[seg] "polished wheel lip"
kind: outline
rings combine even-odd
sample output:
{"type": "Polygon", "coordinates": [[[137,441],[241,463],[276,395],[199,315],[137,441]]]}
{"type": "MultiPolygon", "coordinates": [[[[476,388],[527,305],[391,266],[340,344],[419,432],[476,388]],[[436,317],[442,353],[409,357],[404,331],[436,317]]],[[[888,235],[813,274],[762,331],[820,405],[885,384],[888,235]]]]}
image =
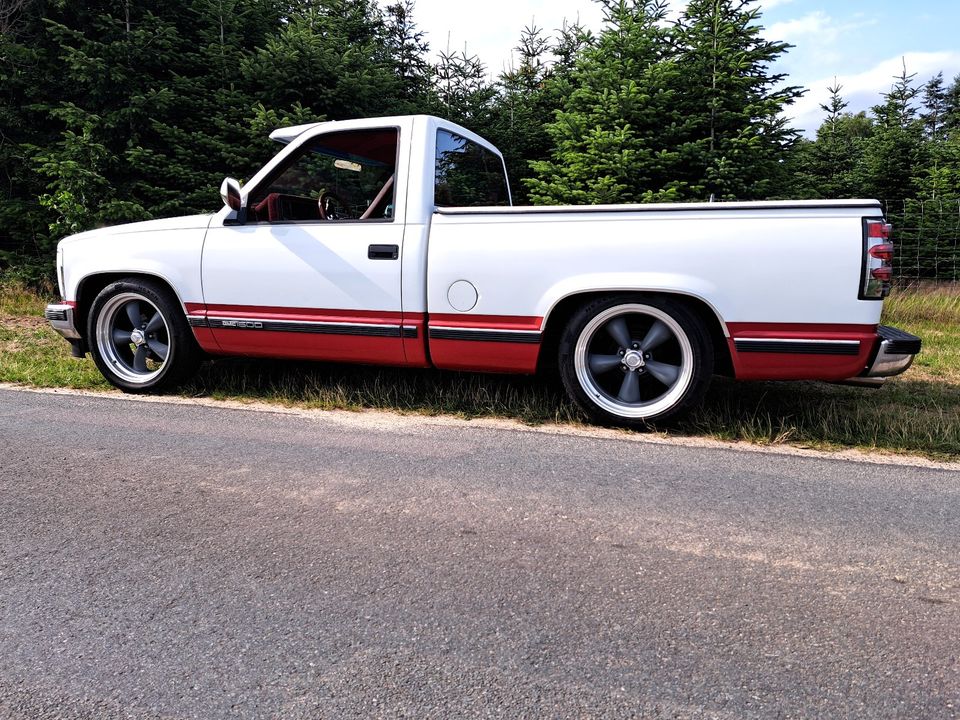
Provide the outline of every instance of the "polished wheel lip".
{"type": "MultiPolygon", "coordinates": [[[[668,313],[656,307],[640,303],[629,303],[612,307],[599,313],[590,320],[579,335],[574,351],[574,363],[576,375],[581,387],[593,403],[610,414],[627,419],[643,419],[659,415],[674,406],[681,398],[693,381],[694,354],[689,338],[677,321],[668,313]],[[588,362],[589,348],[595,335],[602,330],[606,324],[615,318],[634,314],[645,315],[661,322],[671,331],[681,350],[681,369],[678,378],[663,395],[651,401],[634,404],[624,403],[611,396],[595,381],[588,362]]],[[[637,372],[642,366],[635,369],[627,372],[637,372]]]]}
{"type": "MultiPolygon", "coordinates": [[[[116,376],[125,382],[134,385],[145,385],[156,379],[163,371],[170,360],[173,349],[170,342],[171,336],[169,326],[166,319],[155,303],[137,292],[124,292],[109,298],[100,311],[96,321],[95,331],[97,347],[104,362],[116,376]],[[120,355],[114,341],[114,332],[118,330],[126,332],[126,328],[117,328],[117,318],[125,317],[125,309],[128,303],[135,301],[141,303],[160,315],[165,335],[168,341],[168,354],[156,370],[145,373],[137,371],[132,364],[120,355]]],[[[141,329],[135,328],[131,331],[131,343],[140,347],[146,340],[141,329]],[[142,342],[135,342],[134,335],[138,335],[142,342]]]]}

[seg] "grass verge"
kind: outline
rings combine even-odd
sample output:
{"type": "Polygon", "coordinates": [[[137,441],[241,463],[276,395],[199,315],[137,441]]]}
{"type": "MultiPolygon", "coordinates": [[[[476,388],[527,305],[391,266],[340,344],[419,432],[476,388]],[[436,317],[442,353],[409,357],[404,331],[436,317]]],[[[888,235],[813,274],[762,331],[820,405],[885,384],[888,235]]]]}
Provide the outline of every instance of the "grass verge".
{"type": "MultiPolygon", "coordinates": [[[[925,348],[910,371],[879,389],[851,388],[820,383],[734,382],[717,377],[703,406],[669,434],[699,435],[764,444],[782,443],[823,449],[856,448],[914,454],[949,460],[960,460],[960,287],[901,288],[886,303],[884,321],[922,336],[925,348]]],[[[507,417],[533,424],[548,422],[577,423],[584,421],[556,383],[547,379],[323,364],[227,359],[206,364],[181,395],[257,401],[330,409],[381,409],[420,414],[451,414],[463,417],[507,417]]],[[[46,299],[19,286],[0,286],[0,381],[34,386],[110,390],[91,362],[70,358],[68,346],[41,318],[46,299]]]]}

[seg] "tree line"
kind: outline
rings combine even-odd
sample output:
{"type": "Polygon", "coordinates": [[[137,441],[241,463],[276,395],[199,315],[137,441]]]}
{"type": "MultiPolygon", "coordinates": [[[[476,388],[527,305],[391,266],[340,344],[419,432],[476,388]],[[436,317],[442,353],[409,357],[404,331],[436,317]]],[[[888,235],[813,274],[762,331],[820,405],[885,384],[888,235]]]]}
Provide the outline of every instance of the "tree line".
{"type": "MultiPolygon", "coordinates": [[[[665,0],[600,0],[605,22],[596,34],[573,22],[551,33],[532,25],[521,30],[512,66],[492,78],[482,60],[466,51],[441,51],[436,60],[416,20],[413,0],[400,0],[384,7],[365,0],[0,0],[0,267],[27,275],[49,273],[54,243],[67,234],[107,224],[216,210],[219,205],[216,189],[225,174],[248,178],[275,150],[265,136],[275,127],[312,121],[426,112],[457,121],[493,141],[505,154],[516,201],[543,204],[868,197],[899,201],[904,218],[933,199],[942,207],[960,201],[960,77],[947,84],[941,74],[922,85],[906,69],[869,112],[849,113],[840,87],[833,87],[817,137],[808,140],[786,120],[790,105],[805,92],[775,68],[790,45],[765,39],[756,0],[691,0],[678,18],[669,18],[665,0]]],[[[933,264],[917,262],[919,275],[940,275],[941,252],[933,264]]]]}

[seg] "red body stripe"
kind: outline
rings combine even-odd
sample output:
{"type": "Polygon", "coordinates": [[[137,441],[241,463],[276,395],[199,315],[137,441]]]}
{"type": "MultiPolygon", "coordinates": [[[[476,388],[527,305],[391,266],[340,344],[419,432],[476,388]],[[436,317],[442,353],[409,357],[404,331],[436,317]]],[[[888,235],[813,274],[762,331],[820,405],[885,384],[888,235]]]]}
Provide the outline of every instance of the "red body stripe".
{"type": "Polygon", "coordinates": [[[507,316],[452,314],[438,314],[430,313],[429,318],[429,325],[435,327],[452,327],[468,329],[532,330],[539,331],[542,325],[542,318],[530,316],[507,316]]]}
{"type": "MultiPolygon", "coordinates": [[[[198,341],[207,352],[273,357],[427,367],[432,365],[441,369],[495,372],[532,373],[536,371],[541,344],[439,339],[427,340],[429,327],[541,331],[544,318],[533,316],[512,316],[404,313],[400,312],[186,303],[187,312],[192,315],[216,317],[220,315],[242,318],[402,325],[417,330],[417,338],[386,338],[346,335],[329,335],[236,329],[216,330],[193,328],[198,341]]],[[[728,323],[730,335],[728,342],[736,377],[745,380],[811,379],[822,380],[841,380],[858,375],[864,368],[878,341],[874,324],[728,323]],[[755,352],[742,354],[736,350],[735,339],[859,340],[859,355],[834,355],[755,352]]]]}
{"type": "Polygon", "coordinates": [[[747,323],[727,323],[731,336],[728,341],[736,378],[743,380],[844,380],[859,375],[864,369],[878,341],[876,325],[860,324],[747,323]],[[860,341],[859,353],[855,355],[802,354],[757,352],[741,353],[736,351],[735,340],[748,339],[852,340],[860,341]]]}
{"type": "Polygon", "coordinates": [[[220,345],[225,353],[245,356],[377,364],[401,366],[406,364],[402,344],[399,338],[386,338],[350,335],[326,335],[238,329],[214,331],[220,345]]]}
{"type": "Polygon", "coordinates": [[[431,365],[427,350],[426,329],[426,323],[425,316],[420,313],[406,313],[403,323],[403,328],[414,328],[417,336],[412,338],[403,337],[403,347],[407,365],[413,367],[430,367],[431,365]]]}
{"type": "Polygon", "coordinates": [[[735,338],[778,338],[787,339],[791,338],[808,339],[858,339],[865,334],[875,334],[877,326],[868,324],[818,324],[796,323],[742,323],[727,323],[727,327],[731,336],[735,338]]]}
{"type": "Polygon", "coordinates": [[[441,369],[486,372],[495,372],[531,374],[536,371],[540,345],[528,343],[491,342],[463,340],[431,339],[429,343],[430,356],[433,366],[441,369]]]}
{"type": "Polygon", "coordinates": [[[222,354],[223,351],[217,342],[213,332],[210,328],[193,327],[191,328],[199,346],[206,352],[212,354],[222,354]]]}
{"type": "Polygon", "coordinates": [[[243,319],[310,321],[399,325],[416,330],[416,338],[376,338],[346,335],[318,335],[257,330],[192,328],[199,344],[207,352],[256,356],[372,363],[424,367],[434,366],[448,369],[526,373],[535,371],[540,345],[497,342],[435,340],[427,347],[428,326],[438,326],[471,329],[524,330],[539,331],[543,322],[540,317],[448,314],[429,315],[429,322],[425,313],[212,304],[187,302],[185,306],[188,314],[203,317],[224,316],[243,319]]]}

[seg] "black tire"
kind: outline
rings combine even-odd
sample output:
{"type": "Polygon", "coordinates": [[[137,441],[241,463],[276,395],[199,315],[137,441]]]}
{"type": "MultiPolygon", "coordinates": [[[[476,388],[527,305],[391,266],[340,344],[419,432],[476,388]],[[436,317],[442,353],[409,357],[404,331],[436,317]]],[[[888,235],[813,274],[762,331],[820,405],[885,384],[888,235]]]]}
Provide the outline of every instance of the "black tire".
{"type": "Polygon", "coordinates": [[[569,396],[593,421],[601,424],[642,429],[668,425],[678,420],[703,400],[713,374],[714,352],[710,335],[700,319],[681,302],[660,296],[616,295],[593,300],[575,313],[562,334],[559,347],[558,362],[561,379],[569,396]]]}
{"type": "Polygon", "coordinates": [[[107,286],[95,299],[88,316],[87,339],[91,354],[98,369],[111,384],[128,393],[160,392],[174,388],[195,371],[202,356],[179,302],[169,288],[157,281],[145,278],[125,278],[107,286]]]}

